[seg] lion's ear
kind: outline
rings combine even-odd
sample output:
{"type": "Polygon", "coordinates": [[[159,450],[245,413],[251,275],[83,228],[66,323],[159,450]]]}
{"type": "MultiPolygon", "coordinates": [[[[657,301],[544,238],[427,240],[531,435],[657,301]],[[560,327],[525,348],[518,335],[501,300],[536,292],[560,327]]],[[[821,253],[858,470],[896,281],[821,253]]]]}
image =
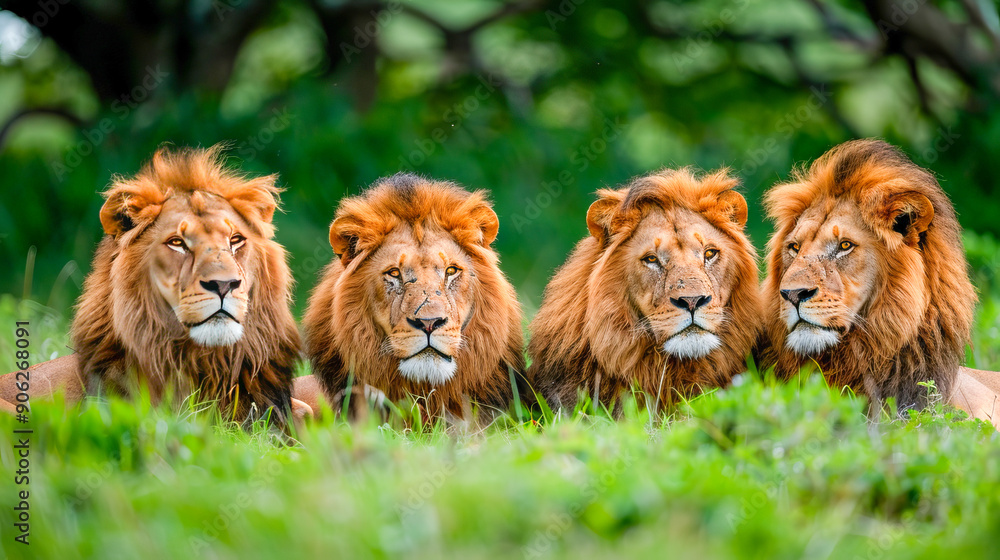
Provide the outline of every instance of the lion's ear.
{"type": "Polygon", "coordinates": [[[346,264],[358,254],[359,250],[359,242],[364,226],[363,222],[352,216],[342,216],[334,220],[330,227],[329,236],[330,243],[334,251],[346,264]]]}
{"type": "Polygon", "coordinates": [[[119,181],[105,193],[106,201],[100,210],[100,220],[105,233],[116,237],[140,225],[144,225],[153,221],[158,215],[163,202],[163,196],[158,190],[147,185],[123,183],[119,181]]]}
{"type": "Polygon", "coordinates": [[[748,206],[746,200],[741,194],[734,190],[728,190],[719,195],[716,209],[728,220],[740,226],[741,228],[745,226],[748,218],[748,206]]]}
{"type": "Polygon", "coordinates": [[[621,201],[617,193],[613,191],[600,191],[598,200],[591,204],[587,213],[587,227],[593,237],[603,244],[607,241],[610,236],[611,230],[611,220],[621,201]]]}
{"type": "Polygon", "coordinates": [[[903,236],[904,241],[907,245],[915,246],[919,244],[921,235],[928,229],[934,216],[933,203],[924,195],[913,191],[889,197],[883,207],[882,214],[885,224],[895,232],[903,236]]]}
{"type": "Polygon", "coordinates": [[[472,217],[477,223],[482,234],[482,245],[485,247],[489,246],[496,238],[499,230],[499,220],[495,212],[488,206],[484,204],[476,207],[472,212],[472,217]]]}

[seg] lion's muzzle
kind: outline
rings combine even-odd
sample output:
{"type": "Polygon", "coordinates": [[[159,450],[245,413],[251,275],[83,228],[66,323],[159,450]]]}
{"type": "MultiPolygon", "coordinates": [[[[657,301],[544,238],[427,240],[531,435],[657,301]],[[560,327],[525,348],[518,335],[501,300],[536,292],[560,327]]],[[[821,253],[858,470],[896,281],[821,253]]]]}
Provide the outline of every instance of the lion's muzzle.
{"type": "Polygon", "coordinates": [[[708,306],[712,301],[712,295],[681,295],[669,298],[669,302],[682,312],[674,328],[672,333],[662,345],[663,351],[670,355],[682,359],[696,359],[704,357],[721,345],[721,341],[710,324],[714,322],[706,313],[708,306]]]}
{"type": "Polygon", "coordinates": [[[200,346],[213,347],[230,346],[236,343],[242,338],[243,330],[241,319],[244,315],[246,304],[245,300],[238,291],[243,283],[241,279],[211,279],[197,281],[201,290],[182,299],[181,304],[191,340],[200,346]],[[205,317],[199,321],[191,321],[192,317],[196,318],[205,317]]]}
{"type": "Polygon", "coordinates": [[[445,383],[453,377],[457,368],[457,364],[451,353],[445,350],[449,345],[434,334],[448,323],[448,317],[406,317],[406,323],[427,337],[422,341],[424,346],[406,358],[400,360],[399,371],[402,376],[413,381],[426,382],[432,385],[439,385],[445,383]]]}
{"type": "Polygon", "coordinates": [[[817,296],[819,292],[819,287],[790,287],[779,289],[780,296],[788,305],[786,320],[789,332],[785,343],[788,348],[799,355],[806,356],[816,355],[840,342],[840,335],[837,330],[824,324],[821,317],[805,304],[817,296]]]}

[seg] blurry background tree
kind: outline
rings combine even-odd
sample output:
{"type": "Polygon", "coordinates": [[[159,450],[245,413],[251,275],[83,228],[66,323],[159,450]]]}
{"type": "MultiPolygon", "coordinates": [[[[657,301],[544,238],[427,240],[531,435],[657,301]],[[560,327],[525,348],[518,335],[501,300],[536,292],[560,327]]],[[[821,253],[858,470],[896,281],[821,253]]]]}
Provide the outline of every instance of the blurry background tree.
{"type": "MultiPolygon", "coordinates": [[[[860,136],[881,136],[904,147],[914,160],[936,172],[958,207],[964,226],[982,233],[1000,232],[1000,203],[992,183],[995,146],[1000,145],[1000,27],[996,4],[988,0],[739,0],[618,2],[586,0],[356,2],[348,0],[149,0],[7,0],[0,3],[0,254],[4,267],[0,288],[61,308],[74,300],[100,232],[98,193],[114,173],[132,174],[159,144],[200,145],[231,141],[234,162],[255,173],[280,172],[286,213],[277,217],[280,240],[291,250],[301,306],[320,269],[331,257],[326,230],[337,201],[383,175],[405,169],[491,191],[502,222],[498,248],[530,314],[549,275],[586,231],[583,217],[596,189],[663,166],[732,167],[755,206],[749,231],[760,246],[770,232],[756,204],[764,188],[787,175],[793,163],[814,158],[836,143],[860,136]]],[[[992,275],[994,263],[976,270],[992,275]]]]}

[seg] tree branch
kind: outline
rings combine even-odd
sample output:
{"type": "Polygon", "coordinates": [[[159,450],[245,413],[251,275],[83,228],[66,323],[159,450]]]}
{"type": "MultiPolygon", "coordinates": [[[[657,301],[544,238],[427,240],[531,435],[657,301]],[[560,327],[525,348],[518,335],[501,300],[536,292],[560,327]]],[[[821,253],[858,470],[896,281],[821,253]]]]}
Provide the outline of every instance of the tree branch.
{"type": "Polygon", "coordinates": [[[983,91],[994,97],[1000,96],[1000,60],[995,49],[987,50],[976,44],[960,23],[953,22],[931,3],[924,3],[912,13],[908,13],[902,22],[897,14],[898,6],[890,0],[862,0],[870,19],[877,28],[886,31],[885,47],[887,52],[913,59],[927,57],[940,66],[953,72],[964,82],[978,91],[983,91]]]}
{"type": "Polygon", "coordinates": [[[23,108],[14,113],[4,124],[0,129],[0,149],[2,149],[7,137],[17,122],[24,118],[36,115],[49,115],[59,117],[68,121],[73,125],[77,127],[81,126],[84,122],[81,118],[63,108],[53,107],[36,107],[34,108],[23,108]]]}

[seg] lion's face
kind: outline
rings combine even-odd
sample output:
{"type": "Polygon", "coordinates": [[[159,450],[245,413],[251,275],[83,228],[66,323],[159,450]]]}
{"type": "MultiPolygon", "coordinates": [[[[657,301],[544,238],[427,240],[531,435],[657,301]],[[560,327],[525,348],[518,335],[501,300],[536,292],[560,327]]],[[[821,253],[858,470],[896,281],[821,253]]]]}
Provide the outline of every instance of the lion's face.
{"type": "Polygon", "coordinates": [[[632,386],[665,404],[713,386],[723,386],[744,368],[745,358],[759,337],[761,309],[754,249],[744,231],[747,215],[747,201],[735,190],[739,183],[725,169],[701,176],[686,168],[676,170],[666,169],[633,180],[623,188],[599,190],[586,215],[590,236],[580,242],[546,287],[544,299],[532,324],[533,335],[528,350],[532,363],[529,375],[545,397],[562,406],[575,401],[581,389],[606,402],[612,402],[632,386]]]}
{"type": "Polygon", "coordinates": [[[336,255],[311,295],[302,323],[310,361],[328,399],[340,403],[352,386],[369,386],[394,401],[415,396],[430,415],[449,414],[465,415],[471,402],[493,407],[506,405],[512,394],[510,372],[523,372],[521,315],[514,290],[499,269],[499,255],[491,248],[500,224],[483,191],[470,192],[456,184],[402,173],[380,179],[359,195],[341,200],[330,228],[330,243],[336,255]]]}
{"type": "Polygon", "coordinates": [[[222,198],[196,192],[188,197],[175,197],[166,201],[159,217],[147,233],[152,242],[148,250],[149,277],[158,294],[169,307],[192,341],[203,346],[230,346],[241,340],[253,279],[245,272],[248,268],[248,255],[252,255],[255,237],[241,216],[222,198]]]}
{"type": "Polygon", "coordinates": [[[721,345],[720,330],[726,319],[726,304],[729,300],[733,277],[736,273],[734,257],[739,250],[730,239],[699,214],[683,208],[651,210],[642,220],[631,237],[621,248],[622,262],[627,279],[624,287],[631,306],[640,316],[639,323],[666,353],[682,359],[694,359],[704,357],[721,345]]]}
{"type": "Polygon", "coordinates": [[[451,379],[457,368],[455,357],[463,341],[462,332],[473,311],[472,282],[475,278],[473,263],[451,236],[442,230],[424,228],[419,243],[409,225],[404,224],[396,228],[374,254],[369,265],[374,277],[372,309],[376,322],[386,337],[383,349],[399,360],[399,373],[410,380],[438,385],[451,379]]]}
{"type": "MultiPolygon", "coordinates": [[[[876,288],[880,262],[885,262],[885,246],[860,217],[861,209],[851,200],[830,201],[820,200],[805,211],[787,236],[782,241],[782,272],[779,285],[782,315],[788,328],[786,347],[803,356],[814,355],[838,343],[841,337],[853,328],[864,328],[864,310],[876,288]]],[[[914,300],[913,305],[921,310],[924,303],[914,300]]]]}
{"type": "Polygon", "coordinates": [[[451,182],[434,181],[410,174],[399,174],[378,180],[362,194],[341,200],[330,228],[330,243],[337,257],[327,268],[310,298],[303,321],[311,363],[328,397],[337,402],[350,384],[364,384],[380,390],[393,400],[418,395],[431,408],[445,407],[457,414],[467,402],[501,404],[511,393],[508,368],[523,369],[521,318],[515,292],[498,267],[499,257],[490,246],[498,234],[499,221],[482,191],[470,192],[451,182]]]}
{"type": "Polygon", "coordinates": [[[283,424],[290,405],[291,377],[300,349],[299,335],[289,306],[291,278],[284,249],[275,241],[272,220],[280,192],[274,175],[250,178],[226,166],[221,145],[208,148],[159,149],[135,176],[114,176],[98,216],[105,234],[98,247],[78,303],[71,336],[87,386],[129,396],[141,385],[155,403],[168,393],[181,397],[197,394],[199,400],[214,401],[227,417],[240,421],[269,416],[278,425],[283,424]]]}
{"type": "Polygon", "coordinates": [[[767,273],[762,292],[767,304],[766,329],[769,345],[761,349],[761,365],[784,378],[796,376],[805,362],[815,362],[831,386],[847,386],[877,402],[892,396],[901,411],[927,402],[928,394],[920,382],[932,380],[943,396],[949,394],[968,342],[976,294],[968,278],[960,227],[950,201],[932,173],[916,165],[902,151],[878,139],[860,139],[838,145],[769,190],[764,197],[765,208],[776,229],[768,244],[767,273]]]}

